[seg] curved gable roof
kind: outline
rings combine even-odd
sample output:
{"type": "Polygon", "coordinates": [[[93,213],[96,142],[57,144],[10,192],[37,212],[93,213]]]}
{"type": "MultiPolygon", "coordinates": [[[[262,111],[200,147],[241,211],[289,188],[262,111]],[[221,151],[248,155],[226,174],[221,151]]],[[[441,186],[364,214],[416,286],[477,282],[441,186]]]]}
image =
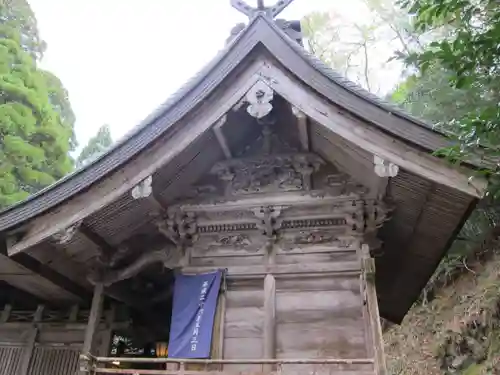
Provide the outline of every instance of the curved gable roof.
{"type": "Polygon", "coordinates": [[[274,22],[262,14],[258,14],[240,34],[220,52],[216,56],[212,61],[122,139],[96,160],[28,198],[0,212],[0,230],[6,230],[39,215],[78,194],[126,163],[166,132],[174,124],[207,97],[220,82],[239,65],[258,44],[262,44],[278,60],[312,88],[354,115],[363,118],[384,131],[392,135],[427,151],[433,151],[448,144],[446,138],[427,124],[411,116],[397,107],[386,102],[343,77],[317,59],[284,33],[274,22]],[[310,74],[312,70],[320,75],[321,79],[316,79],[310,74]]]}

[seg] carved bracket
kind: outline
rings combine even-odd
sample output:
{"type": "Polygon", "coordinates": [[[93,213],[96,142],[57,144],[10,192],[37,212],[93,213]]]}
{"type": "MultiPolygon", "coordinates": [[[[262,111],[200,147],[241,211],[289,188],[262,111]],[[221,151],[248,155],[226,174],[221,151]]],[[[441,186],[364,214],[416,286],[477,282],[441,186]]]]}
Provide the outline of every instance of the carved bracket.
{"type": "Polygon", "coordinates": [[[393,207],[382,201],[378,201],[374,202],[370,202],[365,205],[365,233],[369,234],[374,232],[378,229],[382,227],[384,223],[390,219],[390,215],[394,207],[393,207]]]}
{"type": "Polygon", "coordinates": [[[247,112],[253,117],[259,119],[263,118],[270,113],[273,108],[271,102],[272,101],[274,92],[269,86],[262,81],[258,81],[246,94],[246,100],[249,104],[247,108],[247,112]]]}
{"type": "Polygon", "coordinates": [[[323,189],[332,195],[340,196],[345,195],[350,195],[352,194],[362,196],[368,193],[368,189],[362,185],[357,183],[351,179],[348,175],[341,173],[327,175],[324,179],[323,184],[323,189]]]}
{"type": "Polygon", "coordinates": [[[297,119],[306,119],[307,117],[305,113],[301,111],[298,107],[292,106],[292,112],[297,119]]]}
{"type": "Polygon", "coordinates": [[[150,265],[156,263],[163,263],[166,268],[173,268],[177,266],[183,254],[172,247],[166,247],[168,248],[143,254],[127,266],[116,269],[111,269],[110,267],[100,266],[89,275],[88,279],[92,284],[101,283],[106,286],[112,285],[117,282],[131,278],[139,273],[150,265]]]}
{"type": "Polygon", "coordinates": [[[71,240],[77,232],[82,222],[83,221],[80,221],[76,223],[52,235],[51,239],[56,243],[62,245],[66,244],[71,241],[71,240]]]}
{"type": "Polygon", "coordinates": [[[399,171],[399,167],[396,165],[379,157],[375,155],[374,156],[374,170],[376,174],[380,177],[396,177],[399,171]]]}
{"type": "Polygon", "coordinates": [[[161,233],[179,248],[183,249],[195,240],[197,235],[197,226],[196,215],[192,212],[185,213],[180,211],[171,211],[168,212],[166,217],[159,217],[154,222],[159,232],[161,233]]]}
{"type": "Polygon", "coordinates": [[[282,208],[278,206],[269,206],[267,207],[262,207],[257,209],[253,209],[253,213],[254,213],[258,220],[257,224],[257,228],[263,232],[261,233],[269,238],[275,238],[277,234],[277,231],[281,226],[282,221],[279,219],[281,212],[282,208]]]}
{"type": "Polygon", "coordinates": [[[152,177],[151,175],[142,181],[131,190],[131,194],[134,199],[138,199],[145,198],[149,197],[152,193],[152,177]]]}

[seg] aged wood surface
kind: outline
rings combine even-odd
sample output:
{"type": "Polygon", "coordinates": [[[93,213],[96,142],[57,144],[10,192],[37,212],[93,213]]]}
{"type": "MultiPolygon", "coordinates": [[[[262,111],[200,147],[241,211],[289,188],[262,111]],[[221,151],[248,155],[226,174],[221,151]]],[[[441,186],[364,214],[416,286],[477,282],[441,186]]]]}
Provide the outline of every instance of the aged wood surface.
{"type": "Polygon", "coordinates": [[[28,375],[73,375],[77,369],[79,354],[79,348],[63,347],[40,347],[35,347],[28,375]]]}
{"type": "Polygon", "coordinates": [[[150,148],[121,170],[94,186],[84,194],[74,197],[72,201],[56,210],[36,218],[33,222],[23,240],[9,248],[8,252],[10,256],[18,253],[82,219],[116,199],[153,173],[160,167],[166,164],[209,128],[220,118],[259,80],[258,72],[262,62],[257,61],[242,74],[235,79],[234,84],[229,87],[199,116],[190,122],[178,132],[171,137],[165,143],[150,148]]]}
{"type": "Polygon", "coordinates": [[[278,68],[268,63],[262,73],[269,78],[268,84],[278,93],[317,122],[335,133],[370,152],[392,162],[401,167],[444,185],[452,187],[476,197],[482,197],[486,188],[486,181],[479,178],[471,182],[469,172],[452,169],[444,162],[423,152],[419,152],[400,141],[375,131],[366,124],[342,114],[331,105],[312,93],[289,77],[278,68]]]}
{"type": "Polygon", "coordinates": [[[202,100],[206,100],[207,95],[218,85],[249,56],[255,46],[261,43],[281,62],[304,82],[310,85],[324,96],[353,112],[358,114],[382,128],[388,130],[401,137],[410,139],[416,144],[420,144],[433,150],[446,146],[444,137],[426,128],[378,106],[353,93],[338,83],[334,83],[324,74],[298,50],[299,46],[289,42],[278,28],[263,17],[256,17],[241,36],[236,44],[226,51],[226,55],[221,55],[203,71],[206,75],[194,81],[188,90],[183,90],[183,96],[177,96],[175,101],[176,105],[174,112],[171,105],[163,106],[163,113],[157,112],[149,118],[151,123],[161,122],[162,130],[173,122],[177,121],[202,100]],[[162,121],[155,121],[162,115],[167,118],[162,121]]]}
{"type": "Polygon", "coordinates": [[[23,290],[44,300],[63,301],[70,301],[79,302],[83,299],[77,294],[71,292],[52,281],[36,273],[24,266],[4,255],[0,254],[0,278],[18,289],[23,290]]]}
{"type": "MultiPolygon", "coordinates": [[[[228,267],[228,276],[233,277],[248,277],[263,276],[268,273],[271,273],[275,275],[304,274],[356,274],[361,272],[359,262],[354,261],[352,262],[324,263],[303,264],[284,264],[268,265],[244,266],[238,266],[228,267]]],[[[193,267],[189,266],[183,268],[183,272],[190,274],[191,273],[201,273],[213,270],[213,267],[193,267]]]]}
{"type": "MultiPolygon", "coordinates": [[[[249,288],[239,288],[230,284],[226,293],[226,314],[224,326],[224,359],[254,359],[262,358],[264,354],[263,349],[264,309],[264,294],[262,282],[260,285],[253,286],[249,288]]],[[[224,371],[261,371],[263,366],[247,364],[224,364],[224,371]]]]}
{"type": "MultiPolygon", "coordinates": [[[[223,372],[207,371],[199,372],[201,371],[186,371],[162,370],[140,370],[122,369],[100,368],[95,369],[95,374],[102,374],[106,373],[110,374],[129,375],[236,375],[263,375],[263,373],[258,371],[245,371],[236,373],[227,371],[223,372]]],[[[340,371],[325,369],[324,372],[316,372],[317,374],[326,375],[373,375],[373,371],[338,370],[340,371]]],[[[291,372],[287,372],[287,374],[295,374],[299,375],[304,373],[298,370],[295,373],[291,372]]],[[[269,375],[279,375],[279,372],[273,372],[269,375]]]]}
{"type": "Polygon", "coordinates": [[[102,307],[104,298],[104,288],[103,284],[97,284],[94,288],[94,293],[90,312],[84,340],[82,350],[83,353],[91,353],[96,335],[97,327],[99,323],[102,311],[102,307]]]}
{"type": "MultiPolygon", "coordinates": [[[[267,359],[275,358],[276,352],[275,344],[276,338],[276,280],[272,274],[267,274],[264,279],[264,323],[263,325],[264,329],[263,336],[263,350],[264,358],[269,358],[267,359]]],[[[265,365],[263,369],[264,372],[269,372],[273,370],[273,367],[269,365],[265,365]]]]}
{"type": "Polygon", "coordinates": [[[40,305],[37,308],[33,321],[33,326],[29,330],[28,336],[24,344],[24,349],[21,358],[17,373],[17,375],[28,375],[30,364],[31,359],[34,351],[38,333],[39,333],[39,328],[35,324],[43,319],[42,317],[44,306],[40,305]]]}
{"type": "Polygon", "coordinates": [[[375,263],[374,259],[370,258],[369,251],[369,246],[363,243],[361,251],[361,255],[365,270],[364,275],[365,277],[363,281],[365,285],[368,312],[371,329],[371,336],[373,340],[373,348],[375,356],[375,367],[377,375],[386,375],[387,373],[384,351],[382,331],[380,322],[380,318],[375,283],[375,263]]]}
{"type": "Polygon", "coordinates": [[[21,361],[23,353],[23,347],[19,345],[8,345],[0,344],[0,375],[15,375],[21,361]]]}
{"type": "Polygon", "coordinates": [[[375,131],[362,122],[339,114],[334,108],[290,78],[278,68],[267,62],[264,67],[261,63],[254,64],[253,69],[246,70],[246,82],[239,76],[238,81],[221,96],[224,100],[206,111],[215,111],[210,115],[205,114],[201,121],[192,121],[186,129],[175,135],[157,150],[153,148],[125,168],[118,178],[109,177],[103,186],[96,185],[90,191],[101,190],[98,198],[91,200],[92,204],[81,205],[89,193],[73,198],[73,202],[64,206],[60,209],[36,219],[23,240],[8,249],[10,255],[20,252],[49,236],[69,226],[120,196],[170,160],[217,121],[235,102],[252,84],[258,81],[260,75],[277,92],[307,115],[333,132],[374,154],[411,171],[447,186],[451,186],[476,197],[481,197],[487,184],[480,179],[471,183],[468,173],[451,169],[443,162],[422,152],[418,152],[405,144],[375,131]],[[125,171],[132,173],[127,183],[114,186],[125,175],[125,171]],[[145,165],[139,168],[140,163],[144,160],[145,165]],[[154,151],[161,153],[154,158],[154,151]],[[77,207],[81,210],[74,212],[77,207]],[[111,186],[116,188],[110,191],[111,186]],[[259,75],[255,74],[257,69],[259,75]]]}

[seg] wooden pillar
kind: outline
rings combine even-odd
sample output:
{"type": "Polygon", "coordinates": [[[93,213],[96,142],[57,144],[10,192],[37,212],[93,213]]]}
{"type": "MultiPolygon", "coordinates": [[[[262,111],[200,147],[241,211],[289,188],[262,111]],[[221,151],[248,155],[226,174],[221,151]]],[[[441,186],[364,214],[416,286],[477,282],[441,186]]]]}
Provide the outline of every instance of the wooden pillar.
{"type": "Polygon", "coordinates": [[[377,375],[386,375],[387,373],[385,360],[384,347],[378,304],[375,282],[375,263],[374,259],[370,257],[368,245],[363,244],[361,253],[363,258],[363,271],[365,274],[366,296],[371,329],[371,335],[373,342],[373,350],[375,357],[375,371],[377,375]]]}
{"type": "Polygon", "coordinates": [[[43,312],[44,306],[39,304],[35,313],[33,321],[33,326],[29,331],[21,358],[17,373],[19,375],[26,375],[28,374],[30,362],[33,354],[39,329],[37,325],[42,319],[43,312]]]}
{"type": "Polygon", "coordinates": [[[77,322],[78,318],[79,307],[78,304],[76,304],[71,307],[69,315],[69,321],[75,323],[73,322],[77,322]]]}
{"type": "Polygon", "coordinates": [[[11,310],[12,312],[12,306],[9,304],[7,304],[5,305],[0,317],[0,323],[4,323],[7,322],[10,316],[11,310]]]}
{"type": "Polygon", "coordinates": [[[111,343],[113,336],[113,325],[115,318],[115,306],[113,303],[105,314],[106,318],[105,321],[106,327],[103,333],[101,338],[101,342],[99,346],[98,355],[103,357],[109,356],[109,351],[111,343]]]}
{"type": "MultiPolygon", "coordinates": [[[[94,342],[95,334],[100,321],[104,296],[104,288],[102,283],[95,284],[91,308],[89,316],[88,323],[86,328],[84,341],[82,349],[82,354],[84,355],[91,354],[93,342],[94,342]]],[[[86,367],[81,364],[80,369],[80,375],[85,375],[89,373],[85,369],[86,367]]]]}
{"type": "MultiPolygon", "coordinates": [[[[264,281],[264,315],[263,349],[264,359],[273,359],[275,356],[275,349],[276,329],[275,325],[276,307],[276,292],[275,279],[272,274],[266,274],[264,281]]],[[[264,365],[263,370],[265,372],[273,372],[273,365],[264,365]]]]}

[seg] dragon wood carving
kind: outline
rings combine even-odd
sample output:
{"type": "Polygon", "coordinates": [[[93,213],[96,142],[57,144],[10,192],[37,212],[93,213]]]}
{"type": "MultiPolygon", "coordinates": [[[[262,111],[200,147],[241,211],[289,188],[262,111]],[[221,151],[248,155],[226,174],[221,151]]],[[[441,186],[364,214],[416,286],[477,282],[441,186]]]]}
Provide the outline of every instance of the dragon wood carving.
{"type": "Polygon", "coordinates": [[[93,284],[102,283],[104,286],[108,286],[123,280],[129,279],[138,274],[150,265],[157,263],[163,263],[166,268],[173,268],[177,267],[184,254],[173,246],[170,246],[163,249],[143,254],[127,266],[117,269],[113,269],[109,267],[102,266],[89,275],[88,280],[93,284]]]}
{"type": "Polygon", "coordinates": [[[261,193],[271,193],[276,192],[310,190],[309,176],[315,171],[317,171],[324,162],[317,156],[312,154],[293,154],[291,155],[274,155],[270,156],[244,159],[233,159],[218,163],[213,168],[211,173],[218,175],[221,180],[227,183],[226,192],[231,195],[241,195],[261,193]]]}

